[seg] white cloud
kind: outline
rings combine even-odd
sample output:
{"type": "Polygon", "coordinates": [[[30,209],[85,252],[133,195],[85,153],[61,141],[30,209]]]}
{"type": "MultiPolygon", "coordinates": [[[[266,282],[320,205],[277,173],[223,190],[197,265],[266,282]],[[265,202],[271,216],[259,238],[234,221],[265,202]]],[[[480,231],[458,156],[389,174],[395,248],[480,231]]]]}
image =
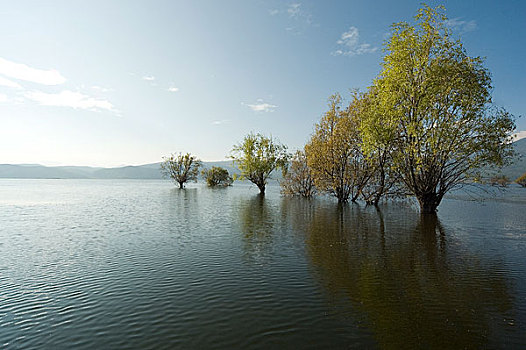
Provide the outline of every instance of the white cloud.
{"type": "Polygon", "coordinates": [[[14,88],[19,89],[22,87],[17,83],[15,82],[0,76],[0,86],[4,86],[14,88]]]}
{"type": "Polygon", "coordinates": [[[521,139],[526,138],[526,130],[521,130],[523,131],[519,131],[513,135],[514,139],[514,141],[520,140],[521,139]]]}
{"type": "Polygon", "coordinates": [[[275,108],[279,107],[278,106],[263,102],[263,100],[259,98],[255,104],[247,104],[241,103],[247,106],[255,112],[274,112],[275,108]]]}
{"type": "Polygon", "coordinates": [[[116,112],[113,105],[109,101],[97,99],[81,93],[66,90],[55,94],[51,94],[38,91],[34,91],[25,93],[25,97],[38,103],[45,106],[53,106],[70,107],[76,109],[83,109],[95,111],[100,110],[106,110],[116,112]]]}
{"type": "Polygon", "coordinates": [[[271,16],[273,16],[277,15],[280,11],[277,9],[272,9],[268,11],[271,16]]]}
{"type": "Polygon", "coordinates": [[[453,30],[457,30],[461,32],[462,33],[469,32],[473,31],[477,29],[477,24],[475,20],[466,21],[461,19],[460,17],[456,17],[458,18],[449,19],[445,22],[446,26],[453,30]]]}
{"type": "Polygon", "coordinates": [[[212,122],[211,124],[214,125],[220,125],[226,123],[230,121],[229,119],[225,119],[223,120],[217,120],[212,122]]]}
{"type": "Polygon", "coordinates": [[[6,102],[8,100],[7,95],[3,94],[0,93],[0,103],[2,102],[6,102]]]}
{"type": "Polygon", "coordinates": [[[154,81],[155,79],[155,77],[153,76],[143,76],[143,78],[141,79],[148,81],[154,81]]]}
{"type": "Polygon", "coordinates": [[[376,47],[372,47],[371,44],[365,43],[360,43],[360,36],[358,28],[351,26],[348,31],[341,34],[340,39],[336,42],[341,47],[331,54],[336,55],[353,56],[376,52],[378,48],[376,47]]]}
{"type": "Polygon", "coordinates": [[[38,69],[30,67],[24,64],[12,62],[0,57],[0,74],[4,75],[11,78],[21,80],[32,82],[45,85],[56,85],[64,83],[66,80],[58,71],[53,69],[47,70],[38,69]]]}
{"type": "Polygon", "coordinates": [[[175,87],[169,87],[168,90],[170,92],[178,92],[179,90],[179,88],[175,87]]]}
{"type": "Polygon", "coordinates": [[[289,5],[287,9],[287,13],[288,13],[290,17],[295,18],[301,15],[301,4],[299,3],[293,3],[289,5]]]}

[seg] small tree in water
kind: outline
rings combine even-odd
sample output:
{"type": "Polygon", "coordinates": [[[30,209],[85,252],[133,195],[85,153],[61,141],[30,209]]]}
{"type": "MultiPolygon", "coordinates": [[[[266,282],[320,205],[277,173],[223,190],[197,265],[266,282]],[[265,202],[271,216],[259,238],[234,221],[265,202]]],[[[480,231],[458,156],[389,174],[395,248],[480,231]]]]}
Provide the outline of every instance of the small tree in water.
{"type": "Polygon", "coordinates": [[[237,165],[241,173],[240,179],[247,179],[259,187],[260,193],[264,194],[268,178],[275,169],[280,168],[285,171],[288,159],[287,147],[281,144],[272,138],[268,138],[260,134],[249,133],[240,144],[234,146],[230,157],[234,160],[234,164],[237,165]]]}
{"type": "Polygon", "coordinates": [[[313,196],[316,192],[316,189],[314,185],[314,180],[310,169],[307,164],[307,160],[304,152],[298,150],[294,155],[290,163],[289,169],[285,175],[283,180],[280,184],[282,188],[281,192],[286,195],[297,195],[309,198],[313,196]]]}
{"type": "Polygon", "coordinates": [[[204,176],[209,187],[226,187],[231,186],[233,182],[233,178],[232,178],[227,170],[223,168],[214,166],[210,169],[204,169],[201,174],[204,176]]]}
{"type": "Polygon", "coordinates": [[[523,187],[526,187],[526,173],[524,173],[524,174],[515,180],[515,182],[523,187]]]}
{"type": "Polygon", "coordinates": [[[163,175],[168,178],[171,178],[174,182],[179,184],[179,188],[182,189],[187,181],[197,181],[197,177],[199,173],[199,169],[201,166],[201,161],[189,153],[184,154],[178,153],[180,154],[173,154],[168,157],[163,157],[163,161],[161,164],[161,170],[163,175]]]}

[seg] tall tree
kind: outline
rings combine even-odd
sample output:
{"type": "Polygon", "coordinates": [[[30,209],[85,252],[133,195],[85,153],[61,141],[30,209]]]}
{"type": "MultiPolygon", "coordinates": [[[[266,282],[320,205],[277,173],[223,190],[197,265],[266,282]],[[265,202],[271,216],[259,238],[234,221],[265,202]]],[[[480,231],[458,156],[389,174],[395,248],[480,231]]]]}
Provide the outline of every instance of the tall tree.
{"type": "Polygon", "coordinates": [[[393,25],[393,33],[387,43],[382,72],[373,85],[379,96],[379,109],[389,112],[378,114],[381,122],[375,121],[376,126],[382,124],[387,128],[392,128],[390,133],[397,135],[392,140],[394,148],[393,159],[398,173],[405,186],[418,198],[422,213],[434,213],[446,193],[474,176],[479,168],[490,165],[501,166],[507,162],[512,154],[510,133],[515,129],[514,117],[504,110],[493,106],[491,99],[491,83],[490,72],[484,67],[482,58],[468,56],[460,41],[453,39],[445,24],[446,19],[442,6],[435,9],[425,5],[415,17],[416,25],[401,22],[393,25]]]}
{"type": "Polygon", "coordinates": [[[183,188],[185,183],[189,181],[197,181],[197,177],[199,173],[199,169],[201,166],[201,161],[189,153],[184,154],[180,153],[178,154],[173,154],[168,157],[163,157],[163,161],[161,164],[161,170],[164,176],[172,179],[174,182],[179,184],[179,188],[183,188]]]}
{"type": "Polygon", "coordinates": [[[305,151],[308,165],[311,170],[315,185],[320,190],[335,196],[339,202],[355,201],[371,175],[369,165],[361,150],[361,138],[358,125],[358,116],[355,103],[357,98],[353,96],[353,101],[347,109],[341,109],[341,97],[338,93],[329,97],[329,110],[325,113],[320,122],[316,124],[314,133],[305,147],[305,151]]]}
{"type": "Polygon", "coordinates": [[[279,168],[286,172],[288,158],[287,147],[271,137],[267,137],[261,134],[249,133],[242,142],[234,146],[230,156],[241,172],[240,179],[247,179],[256,185],[259,189],[261,194],[265,193],[267,181],[273,171],[279,168]]]}
{"type": "Polygon", "coordinates": [[[384,117],[390,111],[382,108],[377,91],[375,90],[373,85],[367,92],[360,95],[357,104],[359,109],[360,121],[360,132],[362,139],[362,149],[369,162],[372,174],[367,184],[362,190],[363,199],[369,204],[378,205],[382,197],[393,196],[399,196],[403,192],[393,163],[393,141],[397,135],[396,128],[385,124],[390,120],[384,117]]]}

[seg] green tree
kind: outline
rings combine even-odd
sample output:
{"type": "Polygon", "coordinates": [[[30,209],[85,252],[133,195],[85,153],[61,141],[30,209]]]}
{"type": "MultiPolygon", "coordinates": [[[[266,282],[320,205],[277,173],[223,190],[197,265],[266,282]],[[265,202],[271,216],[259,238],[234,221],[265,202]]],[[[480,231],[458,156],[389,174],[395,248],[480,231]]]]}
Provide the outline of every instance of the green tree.
{"type": "MultiPolygon", "coordinates": [[[[446,18],[442,7],[433,9],[425,5],[415,17],[416,26],[404,22],[393,25],[393,33],[387,44],[382,73],[374,83],[374,89],[379,97],[377,117],[382,119],[374,121],[373,125],[391,129],[384,132],[393,136],[392,143],[394,148],[393,161],[400,179],[416,197],[423,213],[434,213],[446,193],[473,177],[482,166],[502,166],[508,162],[512,154],[510,133],[515,129],[514,118],[509,113],[492,105],[490,72],[484,67],[482,58],[468,56],[460,41],[454,40],[445,25],[446,18]]],[[[365,136],[366,142],[372,139],[365,136]]]]}
{"type": "Polygon", "coordinates": [[[361,138],[358,125],[358,116],[354,98],[350,106],[345,109],[341,109],[341,97],[338,93],[329,97],[329,110],[325,113],[320,122],[316,124],[314,133],[305,147],[305,151],[308,165],[311,170],[315,185],[320,190],[335,196],[339,202],[347,202],[349,198],[355,201],[371,175],[369,165],[361,150],[361,138]]]}
{"type": "Polygon", "coordinates": [[[163,161],[161,164],[161,170],[164,176],[173,180],[174,182],[179,184],[179,188],[183,188],[185,183],[189,181],[197,181],[197,177],[199,173],[199,169],[202,165],[201,161],[189,153],[184,154],[180,153],[178,154],[173,154],[168,157],[163,157],[163,161]]]}
{"type": "Polygon", "coordinates": [[[388,111],[382,110],[378,94],[372,86],[368,92],[360,95],[357,102],[359,110],[360,131],[362,140],[362,149],[368,161],[371,171],[371,176],[365,187],[362,190],[362,198],[369,204],[378,205],[382,197],[393,196],[400,196],[403,192],[402,188],[396,172],[393,166],[393,141],[396,136],[395,128],[390,128],[385,125],[386,119],[384,116],[388,111]]]}
{"type": "Polygon", "coordinates": [[[231,186],[233,182],[233,178],[229,174],[228,170],[220,167],[213,166],[211,169],[204,169],[201,174],[204,176],[209,187],[217,187],[215,186],[226,187],[231,186]]]}
{"type": "Polygon", "coordinates": [[[271,137],[270,138],[258,133],[251,133],[246,136],[242,142],[234,146],[230,156],[241,172],[240,179],[247,179],[259,187],[260,193],[264,194],[268,178],[275,169],[279,168],[286,172],[288,158],[287,147],[271,137]]]}
{"type": "Polygon", "coordinates": [[[279,182],[282,188],[282,193],[288,195],[297,195],[309,198],[313,196],[316,192],[316,188],[315,188],[311,170],[308,166],[306,157],[304,151],[297,151],[292,158],[287,172],[284,177],[283,181],[279,182]]]}

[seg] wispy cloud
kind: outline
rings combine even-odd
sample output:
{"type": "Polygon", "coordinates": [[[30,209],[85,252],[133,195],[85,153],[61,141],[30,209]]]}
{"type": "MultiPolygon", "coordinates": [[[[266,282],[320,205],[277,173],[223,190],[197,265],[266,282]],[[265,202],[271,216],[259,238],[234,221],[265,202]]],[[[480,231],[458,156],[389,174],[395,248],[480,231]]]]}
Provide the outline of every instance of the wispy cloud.
{"type": "Polygon", "coordinates": [[[154,76],[150,76],[146,75],[148,76],[143,76],[142,79],[148,81],[154,81],[156,78],[154,76]]]}
{"type": "Polygon", "coordinates": [[[8,99],[7,95],[3,94],[0,93],[0,103],[2,102],[6,102],[8,99]]]}
{"type": "Polygon", "coordinates": [[[113,91],[113,89],[99,86],[91,86],[91,90],[92,89],[96,91],[104,93],[107,92],[113,91]]]}
{"type": "Polygon", "coordinates": [[[175,87],[171,86],[173,87],[169,87],[167,90],[170,92],[178,92],[179,90],[179,88],[175,87]]]}
{"type": "Polygon", "coordinates": [[[46,93],[38,91],[31,91],[24,94],[25,97],[38,103],[45,106],[51,106],[70,107],[76,109],[82,109],[94,111],[107,110],[107,111],[116,112],[113,105],[107,100],[96,99],[90,96],[77,92],[66,90],[59,93],[46,93]]]}
{"type": "Polygon", "coordinates": [[[288,25],[285,29],[289,32],[293,34],[301,34],[302,30],[314,24],[313,23],[312,18],[312,14],[299,2],[295,2],[279,8],[275,8],[268,11],[268,13],[272,16],[282,15],[288,18],[288,25]]]}
{"type": "Polygon", "coordinates": [[[30,67],[24,64],[13,62],[0,57],[0,74],[1,74],[10,78],[20,80],[27,81],[44,85],[58,85],[64,83],[66,80],[57,70],[51,69],[46,70],[30,67]]]}
{"type": "Polygon", "coordinates": [[[292,18],[296,18],[300,16],[302,12],[301,7],[301,3],[293,3],[288,6],[287,11],[288,15],[292,18]]]}
{"type": "Polygon", "coordinates": [[[228,119],[225,119],[221,120],[216,120],[211,123],[213,125],[219,125],[227,123],[231,120],[228,119]]]}
{"type": "Polygon", "coordinates": [[[526,130],[521,130],[523,131],[519,131],[513,135],[514,141],[515,141],[526,138],[526,130]]]}
{"type": "Polygon", "coordinates": [[[21,85],[15,82],[0,76],[0,86],[4,86],[13,88],[20,89],[21,87],[21,85]]]}
{"type": "Polygon", "coordinates": [[[475,20],[465,21],[467,20],[462,20],[461,17],[456,17],[458,18],[448,19],[445,23],[447,27],[453,30],[458,31],[462,33],[470,32],[476,30],[477,28],[477,24],[475,20]]]}
{"type": "Polygon", "coordinates": [[[332,53],[334,55],[353,56],[376,52],[378,48],[373,46],[368,43],[364,43],[360,41],[360,36],[358,28],[351,26],[348,31],[341,34],[340,38],[336,43],[341,47],[332,53]]]}
{"type": "Polygon", "coordinates": [[[256,103],[252,104],[247,104],[243,103],[241,104],[245,105],[255,112],[274,112],[274,110],[279,106],[266,103],[261,99],[258,99],[256,103]]]}

